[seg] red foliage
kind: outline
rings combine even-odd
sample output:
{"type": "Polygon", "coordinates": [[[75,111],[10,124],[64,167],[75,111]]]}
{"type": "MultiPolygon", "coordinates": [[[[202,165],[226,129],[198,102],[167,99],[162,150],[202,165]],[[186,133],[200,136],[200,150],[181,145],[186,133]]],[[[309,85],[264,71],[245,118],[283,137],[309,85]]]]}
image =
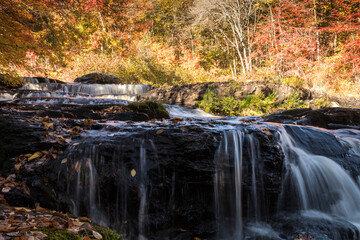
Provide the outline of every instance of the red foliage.
{"type": "Polygon", "coordinates": [[[359,71],[360,53],[359,55],[360,35],[360,0],[348,1],[337,0],[333,1],[325,0],[306,0],[302,1],[292,0],[278,0],[273,2],[273,4],[267,15],[258,16],[262,19],[258,25],[257,35],[255,37],[255,49],[254,54],[263,61],[268,61],[275,66],[276,69],[286,74],[304,74],[317,64],[321,63],[325,59],[336,55],[341,57],[336,59],[337,69],[341,65],[349,72],[354,72],[359,71]]]}

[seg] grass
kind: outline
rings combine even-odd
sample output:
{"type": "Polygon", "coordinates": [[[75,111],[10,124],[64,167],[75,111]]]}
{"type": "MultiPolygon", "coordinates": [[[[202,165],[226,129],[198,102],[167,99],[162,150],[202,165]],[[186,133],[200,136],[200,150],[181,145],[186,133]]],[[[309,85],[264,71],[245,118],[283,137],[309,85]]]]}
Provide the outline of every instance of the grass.
{"type": "MultiPolygon", "coordinates": [[[[199,107],[205,111],[211,113],[220,115],[233,116],[241,116],[260,115],[273,113],[279,110],[286,110],[290,109],[303,108],[307,107],[304,102],[300,97],[299,92],[295,91],[286,99],[282,102],[280,102],[275,91],[266,96],[262,93],[253,95],[248,95],[245,99],[241,100],[237,100],[232,97],[222,97],[217,94],[211,89],[207,89],[202,100],[198,102],[199,107]]],[[[325,101],[318,102],[318,106],[325,104],[325,101]]]]}

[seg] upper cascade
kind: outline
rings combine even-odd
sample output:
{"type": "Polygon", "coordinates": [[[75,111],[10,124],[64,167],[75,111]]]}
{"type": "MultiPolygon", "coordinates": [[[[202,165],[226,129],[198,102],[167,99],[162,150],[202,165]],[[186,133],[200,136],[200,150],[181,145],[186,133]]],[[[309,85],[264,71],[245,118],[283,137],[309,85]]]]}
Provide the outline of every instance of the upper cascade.
{"type": "Polygon", "coordinates": [[[38,83],[40,84],[32,83],[27,83],[19,90],[32,90],[49,91],[53,91],[67,93],[86,93],[92,96],[108,94],[142,94],[147,92],[151,87],[150,85],[136,84],[66,84],[38,83]]]}
{"type": "Polygon", "coordinates": [[[145,93],[150,90],[153,86],[141,84],[114,84],[66,83],[54,79],[42,78],[23,78],[27,81],[22,87],[18,89],[16,93],[10,93],[6,92],[0,93],[0,101],[5,102],[12,102],[20,104],[81,104],[79,105],[88,104],[127,104],[127,101],[137,101],[140,95],[145,93]]]}

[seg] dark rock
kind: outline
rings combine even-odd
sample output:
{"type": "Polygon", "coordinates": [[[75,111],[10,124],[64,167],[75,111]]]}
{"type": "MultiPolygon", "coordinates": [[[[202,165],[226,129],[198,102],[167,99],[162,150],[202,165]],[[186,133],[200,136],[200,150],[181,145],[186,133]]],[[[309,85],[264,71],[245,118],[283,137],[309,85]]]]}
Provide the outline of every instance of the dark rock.
{"type": "Polygon", "coordinates": [[[162,87],[151,90],[144,94],[140,95],[140,100],[147,100],[163,102],[163,103],[170,104],[182,105],[188,107],[193,107],[197,106],[197,102],[200,101],[208,88],[212,88],[218,91],[223,93],[228,87],[228,83],[224,83],[218,82],[220,83],[209,83],[191,84],[178,86],[174,86],[162,87]]]}
{"type": "Polygon", "coordinates": [[[101,73],[90,73],[77,78],[73,81],[76,82],[91,84],[121,84],[121,80],[117,77],[112,75],[109,75],[101,73]]]}
{"type": "Polygon", "coordinates": [[[295,213],[291,214],[288,213],[284,214],[280,214],[275,217],[273,217],[270,223],[273,228],[280,235],[285,237],[279,239],[308,239],[331,240],[335,239],[348,240],[354,240],[360,237],[359,231],[356,226],[347,221],[343,219],[334,217],[318,216],[317,217],[315,212],[313,217],[306,216],[306,212],[302,215],[301,213],[295,213]]]}
{"type": "Polygon", "coordinates": [[[295,124],[300,125],[307,125],[314,126],[331,129],[336,129],[348,127],[349,128],[360,129],[360,109],[338,108],[323,108],[318,110],[304,109],[300,109],[284,111],[276,114],[267,115],[264,120],[268,122],[287,123],[295,124]]]}
{"type": "Polygon", "coordinates": [[[15,117],[7,116],[0,115],[0,173],[8,173],[10,169],[11,165],[11,159],[22,154],[32,153],[37,151],[38,149],[35,143],[41,142],[41,135],[45,130],[15,117]]]}
{"type": "MultiPolygon", "coordinates": [[[[77,204],[76,213],[80,215],[86,215],[98,222],[110,221],[113,228],[126,233],[131,238],[136,238],[138,234],[138,223],[141,200],[145,196],[141,194],[141,186],[146,187],[146,218],[144,223],[146,234],[154,239],[160,239],[165,236],[170,236],[174,239],[195,238],[213,239],[215,235],[214,196],[214,176],[216,168],[213,158],[222,137],[222,133],[197,126],[188,127],[188,131],[184,132],[183,127],[174,125],[161,131],[139,127],[120,131],[115,128],[111,132],[98,136],[82,138],[80,145],[70,148],[55,160],[49,161],[37,167],[31,172],[24,171],[20,174],[21,180],[26,181],[31,191],[32,197],[45,207],[65,211],[74,210],[72,202],[77,204]],[[96,205],[91,205],[91,191],[96,191],[96,205]],[[66,164],[60,163],[63,158],[68,159],[66,164]],[[136,170],[134,176],[130,175],[133,169],[136,170]],[[146,154],[146,159],[142,160],[142,154],[146,154]],[[186,229],[186,233],[181,231],[176,229],[186,229]],[[89,182],[93,175],[93,183],[89,182]]],[[[258,187],[264,191],[264,198],[267,203],[262,212],[267,215],[275,212],[277,199],[281,190],[281,184],[283,163],[281,153],[274,143],[276,138],[269,138],[268,134],[251,127],[245,131],[257,137],[261,154],[258,159],[257,165],[262,166],[262,175],[258,175],[258,187]]],[[[243,185],[252,184],[251,165],[250,161],[244,161],[243,185]]],[[[245,217],[252,203],[244,200],[243,206],[245,217]]],[[[244,188],[244,199],[248,199],[251,194],[251,188],[244,188]]],[[[230,163],[226,170],[230,177],[233,173],[234,164],[230,163]]],[[[244,159],[248,159],[250,152],[244,151],[244,159]]],[[[250,142],[244,141],[245,150],[250,146],[250,142]]]]}
{"type": "Polygon", "coordinates": [[[15,104],[0,104],[0,106],[12,106],[8,109],[0,108],[0,114],[12,114],[10,115],[26,118],[30,118],[34,116],[56,118],[81,119],[86,119],[101,120],[105,119],[109,120],[128,121],[147,121],[153,119],[169,118],[169,114],[163,105],[158,103],[151,102],[149,103],[134,103],[129,105],[129,107],[125,106],[126,111],[120,112],[103,112],[107,109],[113,107],[113,105],[84,105],[80,106],[74,105],[75,106],[63,105],[46,105],[35,105],[37,106],[30,105],[18,106],[15,104]]]}

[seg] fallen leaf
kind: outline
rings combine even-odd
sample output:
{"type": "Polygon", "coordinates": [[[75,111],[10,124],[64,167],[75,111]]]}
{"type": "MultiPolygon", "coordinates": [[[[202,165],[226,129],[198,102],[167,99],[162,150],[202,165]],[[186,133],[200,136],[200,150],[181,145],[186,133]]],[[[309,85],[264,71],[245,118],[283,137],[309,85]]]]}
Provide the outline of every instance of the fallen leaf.
{"type": "Polygon", "coordinates": [[[4,232],[8,233],[14,231],[16,228],[17,230],[17,227],[13,227],[10,225],[0,225],[0,232],[4,232]]]}
{"type": "Polygon", "coordinates": [[[22,185],[22,189],[25,194],[30,195],[30,190],[26,184],[26,182],[23,182],[22,185]]]}
{"type": "Polygon", "coordinates": [[[177,231],[186,232],[187,232],[187,230],[180,228],[178,228],[177,231]]]}
{"type": "Polygon", "coordinates": [[[164,132],[164,129],[158,129],[160,130],[156,131],[156,134],[160,134],[164,132]]]}
{"type": "Polygon", "coordinates": [[[16,163],[14,167],[16,171],[19,171],[21,166],[23,165],[20,163],[17,164],[16,163]]]}
{"type": "Polygon", "coordinates": [[[3,187],[2,190],[3,193],[7,193],[12,189],[9,187],[3,187]]]}
{"type": "Polygon", "coordinates": [[[136,174],[136,171],[137,170],[133,169],[131,171],[131,175],[133,178],[136,174]]]}
{"type": "MultiPolygon", "coordinates": [[[[91,222],[91,220],[89,218],[85,217],[81,217],[78,219],[82,222],[91,222]]],[[[82,225],[83,225],[83,224],[82,223],[82,225]]]]}
{"type": "Polygon", "coordinates": [[[39,157],[42,156],[42,152],[38,152],[34,153],[31,157],[30,156],[28,160],[30,160],[30,161],[39,157]]]}
{"type": "Polygon", "coordinates": [[[43,208],[39,206],[36,206],[36,212],[46,212],[46,209],[43,208]]]}
{"type": "Polygon", "coordinates": [[[97,239],[102,239],[103,238],[101,234],[95,231],[92,231],[92,235],[97,239]]]}
{"type": "Polygon", "coordinates": [[[52,123],[43,122],[43,123],[46,128],[47,129],[55,127],[54,126],[54,124],[52,123]]]}
{"type": "Polygon", "coordinates": [[[61,162],[61,164],[65,164],[67,162],[67,158],[64,158],[61,162]]]}
{"type": "Polygon", "coordinates": [[[77,172],[80,170],[80,166],[78,160],[75,165],[75,167],[74,167],[77,172]]]}

